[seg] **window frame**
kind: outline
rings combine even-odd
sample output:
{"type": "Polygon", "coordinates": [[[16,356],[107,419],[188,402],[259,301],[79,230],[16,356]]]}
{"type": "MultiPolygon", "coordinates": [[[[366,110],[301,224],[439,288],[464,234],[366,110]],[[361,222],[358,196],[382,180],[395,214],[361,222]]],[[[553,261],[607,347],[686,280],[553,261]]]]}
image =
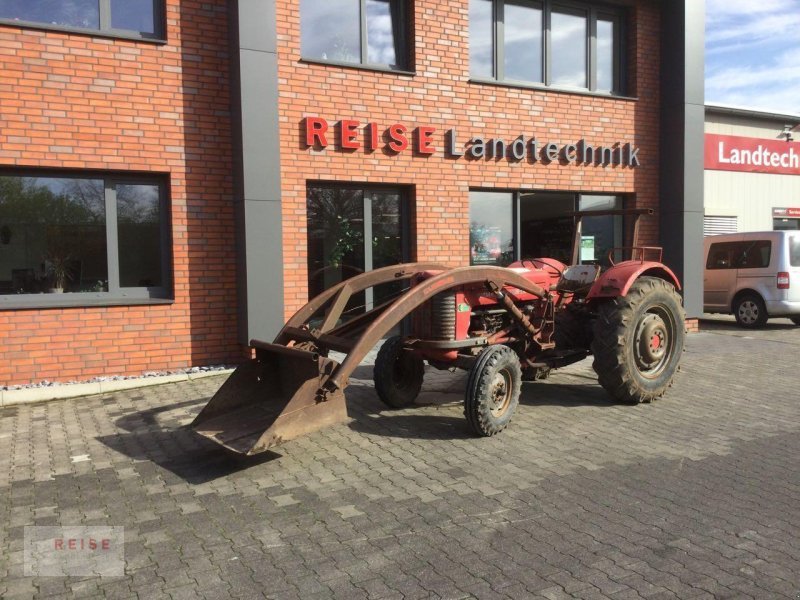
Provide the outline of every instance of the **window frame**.
{"type": "Polygon", "coordinates": [[[411,50],[413,45],[409,39],[412,28],[410,22],[411,12],[408,0],[400,0],[399,30],[398,35],[401,42],[401,55],[398,59],[396,68],[384,63],[373,63],[368,61],[369,49],[368,45],[367,0],[359,0],[359,26],[360,62],[351,62],[339,60],[330,60],[318,57],[305,56],[303,52],[302,35],[302,11],[300,11],[300,50],[302,62],[321,64],[401,74],[414,74],[412,63],[413,62],[411,50]]]}
{"type": "Polygon", "coordinates": [[[0,18],[0,26],[11,26],[26,29],[32,29],[89,35],[95,37],[100,37],[116,39],[124,39],[162,44],[167,44],[166,4],[164,0],[153,0],[154,27],[155,31],[151,35],[150,33],[124,29],[116,29],[111,26],[111,0],[98,0],[99,8],[99,25],[98,29],[72,26],[33,21],[0,18]]]}
{"type": "Polygon", "coordinates": [[[94,306],[112,306],[150,304],[174,304],[173,256],[170,187],[167,175],[114,173],[91,171],[60,171],[8,170],[0,170],[1,177],[77,179],[99,179],[103,181],[104,195],[106,238],[106,256],[108,272],[108,291],[96,292],[67,292],[60,294],[35,293],[31,294],[0,294],[0,311],[42,308],[60,308],[94,306]],[[159,191],[159,205],[161,254],[162,286],[144,287],[120,287],[120,277],[116,185],[148,185],[157,186],[159,191]]]}
{"type": "Polygon", "coordinates": [[[505,78],[505,38],[504,24],[506,0],[491,0],[493,20],[492,27],[492,77],[469,74],[469,81],[475,83],[549,90],[593,95],[619,97],[629,97],[627,86],[626,53],[625,41],[627,37],[626,26],[626,13],[624,8],[600,4],[584,4],[568,0],[530,0],[525,3],[542,11],[541,60],[542,82],[505,78]],[[586,34],[586,87],[578,87],[552,84],[552,13],[554,9],[577,15],[584,15],[587,21],[586,34]],[[613,56],[612,60],[614,84],[611,91],[597,90],[597,19],[614,22],[613,56]]]}

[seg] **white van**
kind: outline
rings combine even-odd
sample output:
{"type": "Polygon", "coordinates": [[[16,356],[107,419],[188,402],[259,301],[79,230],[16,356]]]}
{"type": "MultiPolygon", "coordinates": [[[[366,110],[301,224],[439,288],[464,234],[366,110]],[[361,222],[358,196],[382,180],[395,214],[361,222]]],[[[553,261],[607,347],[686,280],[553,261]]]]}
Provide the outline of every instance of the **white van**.
{"type": "Polygon", "coordinates": [[[704,303],[704,312],[733,314],[740,326],[750,328],[763,326],[769,317],[789,317],[796,325],[800,325],[800,231],[768,231],[718,235],[705,238],[704,303]]]}

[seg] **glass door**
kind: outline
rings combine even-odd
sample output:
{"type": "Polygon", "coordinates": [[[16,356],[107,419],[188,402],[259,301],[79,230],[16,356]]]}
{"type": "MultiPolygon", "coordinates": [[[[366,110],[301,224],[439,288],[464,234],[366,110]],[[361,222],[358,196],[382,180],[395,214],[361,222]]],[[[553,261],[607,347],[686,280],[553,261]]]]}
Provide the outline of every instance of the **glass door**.
{"type": "MultiPolygon", "coordinates": [[[[307,187],[308,256],[308,277],[309,299],[344,280],[367,271],[407,261],[408,253],[405,231],[404,194],[399,189],[375,189],[321,185],[307,187]]],[[[345,317],[354,317],[402,292],[403,286],[393,283],[353,295],[345,310],[345,317]]]]}

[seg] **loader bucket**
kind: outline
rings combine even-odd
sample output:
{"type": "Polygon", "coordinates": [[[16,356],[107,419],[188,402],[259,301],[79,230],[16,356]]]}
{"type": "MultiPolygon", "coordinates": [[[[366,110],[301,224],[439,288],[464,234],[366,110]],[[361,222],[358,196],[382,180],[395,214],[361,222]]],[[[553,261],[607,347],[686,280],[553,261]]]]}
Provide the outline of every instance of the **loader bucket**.
{"type": "Polygon", "coordinates": [[[256,349],[256,357],[236,369],[191,424],[194,431],[238,454],[253,455],[286,441],[345,420],[347,415],[343,391],[339,389],[326,389],[325,384],[338,363],[313,352],[265,342],[251,342],[256,349]]]}

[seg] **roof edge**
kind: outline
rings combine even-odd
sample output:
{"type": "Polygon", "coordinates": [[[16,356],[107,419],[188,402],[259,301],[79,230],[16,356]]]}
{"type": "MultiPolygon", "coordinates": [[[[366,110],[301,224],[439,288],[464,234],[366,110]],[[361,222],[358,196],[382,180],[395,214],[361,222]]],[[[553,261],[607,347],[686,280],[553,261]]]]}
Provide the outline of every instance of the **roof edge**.
{"type": "Polygon", "coordinates": [[[732,105],[716,104],[706,103],[705,108],[706,114],[720,114],[775,121],[782,121],[786,124],[796,125],[800,125],[800,114],[780,113],[732,105]]]}

